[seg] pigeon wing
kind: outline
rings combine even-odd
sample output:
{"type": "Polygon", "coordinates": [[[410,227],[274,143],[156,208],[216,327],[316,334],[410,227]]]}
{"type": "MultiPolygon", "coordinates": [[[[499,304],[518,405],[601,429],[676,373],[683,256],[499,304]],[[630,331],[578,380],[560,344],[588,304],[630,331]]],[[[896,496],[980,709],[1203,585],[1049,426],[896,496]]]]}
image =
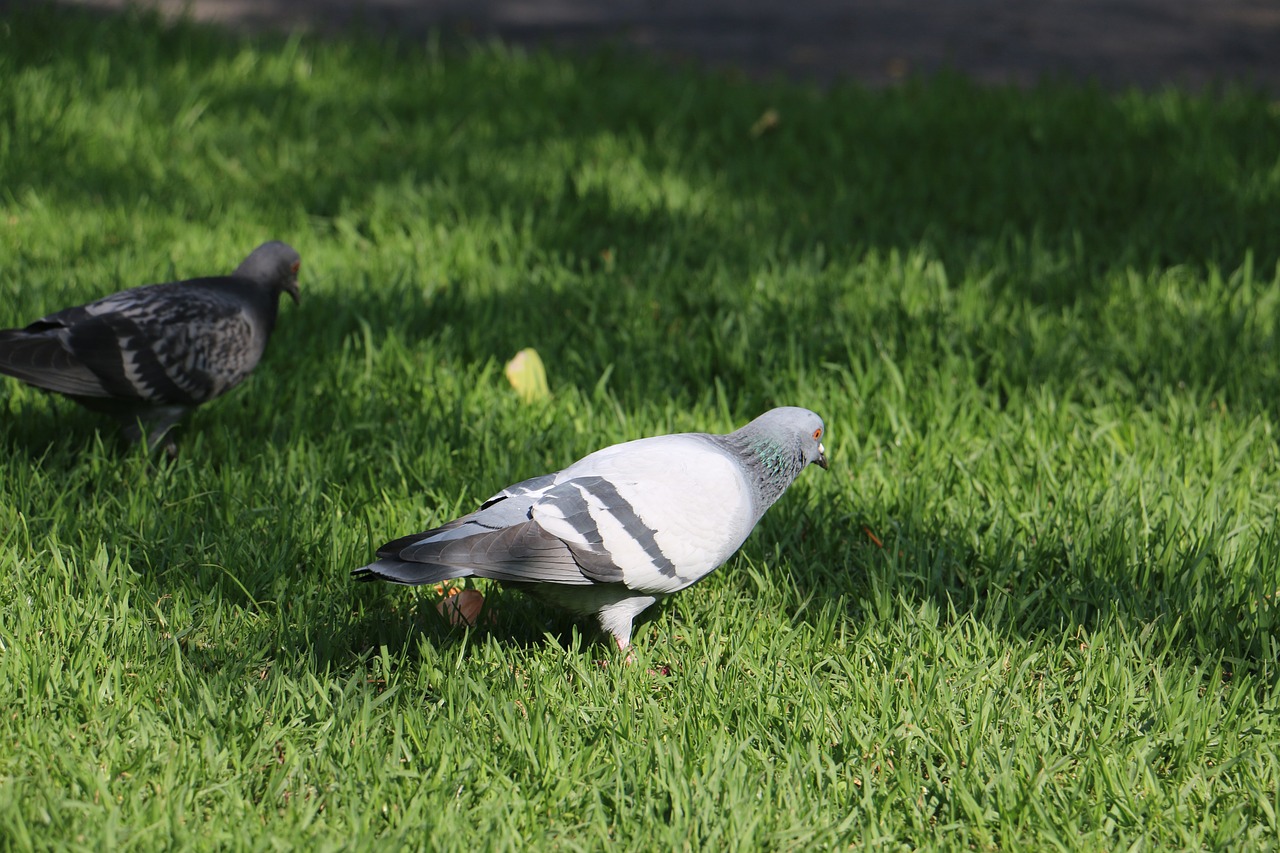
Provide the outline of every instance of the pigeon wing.
{"type": "Polygon", "coordinates": [[[704,435],[688,434],[643,439],[610,447],[584,458],[557,476],[563,480],[531,506],[530,516],[541,528],[567,544],[587,577],[599,582],[622,583],[634,591],[663,594],[685,588],[723,563],[745,541],[754,519],[742,468],[704,435]]]}
{"type": "Polygon", "coordinates": [[[38,323],[26,328],[0,331],[0,371],[35,386],[59,393],[91,397],[109,396],[109,393],[97,375],[77,359],[64,345],[57,333],[47,328],[40,328],[38,323]]]}
{"type": "Polygon", "coordinates": [[[203,287],[201,280],[132,289],[46,318],[41,323],[59,322],[63,328],[60,336],[66,349],[99,379],[108,396],[166,404],[198,404],[213,398],[242,381],[257,363],[266,344],[266,334],[257,329],[247,305],[224,290],[203,287]]]}

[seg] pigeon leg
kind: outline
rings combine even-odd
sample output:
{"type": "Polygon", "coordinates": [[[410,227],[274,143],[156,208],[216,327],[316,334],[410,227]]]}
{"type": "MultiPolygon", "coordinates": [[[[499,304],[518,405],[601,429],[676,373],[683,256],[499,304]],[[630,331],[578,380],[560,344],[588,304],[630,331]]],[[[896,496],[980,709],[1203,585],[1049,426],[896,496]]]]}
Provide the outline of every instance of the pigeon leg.
{"type": "Polygon", "coordinates": [[[163,444],[164,450],[172,456],[176,453],[176,441],[171,434],[172,427],[189,411],[189,407],[180,405],[157,406],[141,412],[134,412],[121,416],[122,432],[127,441],[131,444],[146,443],[147,450],[151,452],[163,444]]]}
{"type": "Polygon", "coordinates": [[[628,663],[632,657],[629,647],[635,618],[643,611],[658,601],[658,597],[651,595],[640,595],[624,593],[619,599],[605,605],[598,610],[597,617],[603,630],[612,636],[621,652],[628,653],[628,663]]]}
{"type": "Polygon", "coordinates": [[[632,665],[635,661],[635,654],[628,641],[621,638],[615,637],[620,653],[625,653],[623,661],[625,665],[632,665]]]}

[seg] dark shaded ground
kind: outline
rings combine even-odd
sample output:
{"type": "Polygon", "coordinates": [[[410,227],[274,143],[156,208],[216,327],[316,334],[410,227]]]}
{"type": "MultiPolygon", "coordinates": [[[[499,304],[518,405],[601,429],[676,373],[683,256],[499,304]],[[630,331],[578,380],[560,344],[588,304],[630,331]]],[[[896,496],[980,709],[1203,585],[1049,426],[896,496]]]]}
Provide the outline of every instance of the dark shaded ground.
{"type": "MultiPolygon", "coordinates": [[[[914,73],[953,68],[981,82],[1030,84],[1045,76],[1090,79],[1110,88],[1180,85],[1197,87],[1238,80],[1280,93],[1280,0],[780,0],[363,0],[154,0],[140,4],[246,29],[304,29],[329,33],[354,25],[412,36],[437,28],[454,36],[495,36],[514,43],[576,47],[614,43],[719,68],[738,68],[756,77],[777,74],[826,82],[847,78],[878,86],[914,73]]],[[[105,10],[123,8],[127,0],[68,0],[105,10]]],[[[37,0],[0,0],[3,5],[37,0]]]]}

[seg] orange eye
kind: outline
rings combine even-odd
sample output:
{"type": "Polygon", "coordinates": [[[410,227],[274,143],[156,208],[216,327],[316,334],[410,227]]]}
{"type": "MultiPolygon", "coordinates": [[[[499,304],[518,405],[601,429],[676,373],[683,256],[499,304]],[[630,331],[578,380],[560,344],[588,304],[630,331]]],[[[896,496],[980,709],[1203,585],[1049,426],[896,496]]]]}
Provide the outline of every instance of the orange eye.
{"type": "Polygon", "coordinates": [[[819,428],[814,431],[813,436],[813,440],[819,440],[823,433],[823,428],[819,428]]]}

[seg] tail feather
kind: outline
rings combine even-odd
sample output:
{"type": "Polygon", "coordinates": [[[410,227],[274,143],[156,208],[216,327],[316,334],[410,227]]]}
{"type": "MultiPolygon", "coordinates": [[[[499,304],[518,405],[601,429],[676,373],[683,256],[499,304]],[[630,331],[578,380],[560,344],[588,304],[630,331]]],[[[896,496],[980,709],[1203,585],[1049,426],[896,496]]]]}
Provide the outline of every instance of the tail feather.
{"type": "Polygon", "coordinates": [[[410,537],[403,537],[377,549],[379,560],[352,573],[359,580],[381,579],[406,584],[433,583],[457,577],[480,577],[506,582],[539,582],[589,586],[594,581],[584,574],[570,546],[531,521],[509,527],[461,537],[448,535],[457,528],[450,525],[410,537]]]}
{"type": "Polygon", "coordinates": [[[88,397],[111,396],[100,379],[71,353],[65,349],[57,338],[37,332],[15,329],[0,331],[0,372],[46,390],[72,395],[88,397]]]}
{"type": "Polygon", "coordinates": [[[420,585],[437,583],[447,580],[471,576],[475,573],[468,567],[448,566],[403,561],[392,558],[384,558],[353,571],[352,578],[359,581],[373,581],[380,580],[405,585],[420,585]]]}

